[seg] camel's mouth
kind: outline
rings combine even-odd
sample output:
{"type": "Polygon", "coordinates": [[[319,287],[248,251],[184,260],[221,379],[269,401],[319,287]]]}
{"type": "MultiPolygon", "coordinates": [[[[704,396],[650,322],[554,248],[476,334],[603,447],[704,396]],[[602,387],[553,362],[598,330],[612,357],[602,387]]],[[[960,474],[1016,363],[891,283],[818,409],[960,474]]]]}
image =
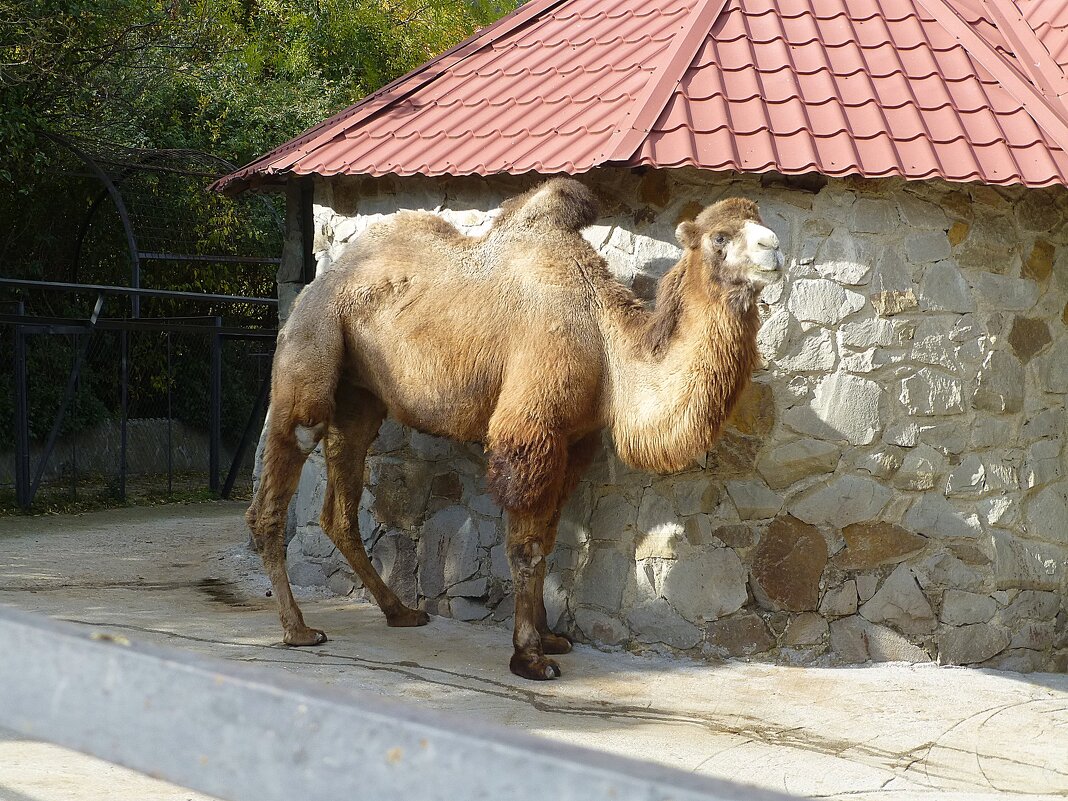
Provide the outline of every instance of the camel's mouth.
{"type": "Polygon", "coordinates": [[[778,236],[770,229],[754,221],[747,221],[744,225],[739,244],[744,250],[744,259],[749,265],[750,280],[764,284],[771,283],[781,278],[785,260],[781,250],[778,236]]]}

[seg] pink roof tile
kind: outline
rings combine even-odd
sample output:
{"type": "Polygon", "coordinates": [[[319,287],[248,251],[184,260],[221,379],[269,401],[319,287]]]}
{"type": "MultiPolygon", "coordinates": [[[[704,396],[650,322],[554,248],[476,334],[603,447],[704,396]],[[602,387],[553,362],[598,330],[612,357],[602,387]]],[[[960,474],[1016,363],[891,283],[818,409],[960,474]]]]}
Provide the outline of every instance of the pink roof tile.
{"type": "Polygon", "coordinates": [[[401,174],[579,173],[600,165],[675,167],[687,165],[714,170],[928,178],[1037,186],[1068,182],[1068,6],[1062,0],[532,0],[511,15],[216,184],[232,192],[286,175],[401,174]]]}

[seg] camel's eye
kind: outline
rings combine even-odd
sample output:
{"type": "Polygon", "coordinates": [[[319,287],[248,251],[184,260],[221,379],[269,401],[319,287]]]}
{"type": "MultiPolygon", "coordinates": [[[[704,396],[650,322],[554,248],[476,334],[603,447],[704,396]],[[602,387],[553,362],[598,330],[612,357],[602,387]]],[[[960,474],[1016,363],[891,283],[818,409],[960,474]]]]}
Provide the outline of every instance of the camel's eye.
{"type": "Polygon", "coordinates": [[[714,238],[714,242],[716,246],[722,246],[726,244],[727,240],[726,236],[723,234],[717,234],[714,238]]]}

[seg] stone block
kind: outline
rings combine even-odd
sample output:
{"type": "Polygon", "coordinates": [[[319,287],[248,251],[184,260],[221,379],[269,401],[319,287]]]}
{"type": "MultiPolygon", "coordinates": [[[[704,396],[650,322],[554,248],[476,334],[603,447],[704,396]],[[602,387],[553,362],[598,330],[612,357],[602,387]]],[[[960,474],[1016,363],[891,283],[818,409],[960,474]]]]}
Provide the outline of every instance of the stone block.
{"type": "Polygon", "coordinates": [[[489,580],[485,577],[478,577],[450,585],[447,590],[447,595],[451,597],[483,598],[488,594],[489,588],[489,580]]]}
{"type": "MultiPolygon", "coordinates": [[[[674,481],[672,485],[675,509],[679,515],[686,516],[697,514],[707,514],[715,511],[722,497],[722,486],[713,476],[703,473],[693,478],[681,478],[674,481]]],[[[640,508],[639,513],[639,530],[648,530],[641,524],[642,516],[640,508]]]]}
{"type": "Polygon", "coordinates": [[[1011,638],[1008,647],[1014,649],[1021,648],[1040,651],[1048,651],[1053,647],[1056,636],[1056,621],[1029,621],[1014,629],[1010,633],[1011,638]]]}
{"type": "Polygon", "coordinates": [[[996,530],[990,534],[994,552],[994,578],[998,589],[1054,590],[1062,586],[1068,559],[1068,549],[1052,544],[1024,540],[1008,532],[996,530]]]}
{"type": "Polygon", "coordinates": [[[946,629],[938,636],[938,660],[939,664],[961,665],[978,663],[989,659],[1002,651],[1009,645],[1010,635],[1003,629],[988,623],[977,623],[959,627],[946,629]]]}
{"type": "Polygon", "coordinates": [[[820,379],[816,385],[813,398],[809,405],[795,407],[784,414],[784,422],[796,431],[821,439],[836,440],[845,440],[854,445],[870,444],[882,429],[883,423],[880,408],[881,388],[876,382],[843,373],[833,373],[820,379]],[[849,398],[848,403],[842,401],[849,398]]]}
{"type": "Polygon", "coordinates": [[[1044,487],[1027,500],[1024,513],[1028,535],[1043,540],[1068,545],[1068,482],[1060,481],[1044,487]]]}
{"type": "Polygon", "coordinates": [[[855,348],[888,347],[897,343],[897,338],[894,326],[892,322],[884,318],[872,316],[865,319],[853,320],[843,323],[839,329],[839,336],[841,344],[855,348]]]}
{"type": "Polygon", "coordinates": [[[891,317],[898,314],[918,308],[918,301],[914,289],[909,288],[904,290],[889,290],[873,293],[870,299],[875,312],[883,317],[891,317]]]}
{"type": "Polygon", "coordinates": [[[744,612],[737,615],[708,624],[705,628],[705,638],[716,654],[728,656],[748,656],[770,650],[774,646],[775,642],[762,618],[752,613],[744,612]]]}
{"type": "Polygon", "coordinates": [[[655,486],[644,488],[638,509],[637,528],[638,533],[647,533],[667,523],[673,523],[678,519],[673,499],[657,490],[663,489],[670,493],[670,488],[660,484],[659,488],[655,486]]]}
{"type": "Polygon", "coordinates": [[[1023,367],[1018,359],[1010,353],[994,350],[987,355],[978,374],[976,390],[973,399],[973,404],[976,409],[986,410],[998,413],[1018,412],[1022,407],[1025,384],[1023,367]]]}
{"type": "Polygon", "coordinates": [[[923,550],[927,542],[926,538],[910,532],[892,523],[881,522],[857,523],[845,526],[842,532],[847,546],[834,557],[833,564],[844,570],[867,570],[882,565],[898,563],[923,550]]]}
{"type": "Polygon", "coordinates": [[[852,616],[832,621],[830,625],[831,652],[844,662],[849,663],[872,662],[905,662],[920,663],[929,661],[928,654],[895,631],[872,623],[859,616],[852,616]]]}
{"type": "Polygon", "coordinates": [[[593,642],[608,645],[614,645],[624,642],[629,638],[630,634],[625,625],[617,619],[606,614],[596,609],[580,606],[575,611],[575,625],[585,638],[593,642]]]}
{"type": "Polygon", "coordinates": [[[777,514],[782,508],[783,500],[781,496],[764,486],[762,482],[752,481],[728,481],[725,486],[729,495],[742,520],[768,518],[777,514]]]}
{"type": "Polygon", "coordinates": [[[974,274],[973,289],[986,307],[1003,311],[1027,311],[1033,307],[1037,301],[1040,293],[1040,287],[1035,281],[1024,278],[1013,278],[992,273],[982,272],[974,274]]]}
{"type": "Polygon", "coordinates": [[[892,491],[880,483],[871,479],[850,475],[843,475],[793,501],[790,506],[790,512],[797,518],[811,524],[825,523],[840,526],[878,519],[880,515],[892,498],[892,491]]]}
{"type": "Polygon", "coordinates": [[[836,359],[835,337],[831,330],[817,326],[815,330],[797,338],[791,348],[774,360],[779,369],[790,373],[805,372],[823,372],[829,370],[834,366],[836,359]]]}
{"type": "Polygon", "coordinates": [[[1047,241],[1042,239],[1037,239],[1029,255],[1023,264],[1022,277],[1038,281],[1042,281],[1049,277],[1052,272],[1055,259],[1055,247],[1047,241]]]}
{"type": "Polygon", "coordinates": [[[943,261],[930,266],[925,273],[920,289],[920,308],[929,311],[942,311],[967,313],[975,311],[976,305],[969,286],[962,273],[952,261],[943,261]]]}
{"type": "Polygon", "coordinates": [[[1029,590],[1022,590],[997,614],[997,621],[1010,630],[1017,628],[1026,620],[1053,620],[1061,606],[1061,598],[1056,592],[1029,590]]]}
{"type": "Polygon", "coordinates": [[[980,590],[986,582],[987,571],[981,572],[968,565],[951,553],[938,553],[930,556],[912,567],[921,587],[933,591],[946,588],[953,588],[974,591],[980,590]]]}
{"type": "Polygon", "coordinates": [[[963,384],[959,379],[938,370],[927,367],[918,369],[911,375],[902,380],[899,395],[899,400],[909,415],[918,416],[930,416],[960,414],[964,408],[963,384]]]}
{"type": "Polygon", "coordinates": [[[913,231],[905,240],[906,255],[909,261],[916,264],[923,264],[942,261],[951,257],[952,253],[950,244],[945,233],[941,231],[913,231]]]}
{"type": "Polygon", "coordinates": [[[1008,338],[1009,343],[1017,357],[1025,364],[1035,355],[1041,352],[1052,340],[1048,324],[1045,320],[1038,318],[1030,318],[1017,316],[1013,321],[1008,338]]]}
{"type": "Polygon", "coordinates": [[[1039,376],[1042,388],[1046,391],[1057,394],[1063,394],[1068,393],[1068,344],[1068,338],[1062,337],[1049,349],[1035,361],[1039,366],[1039,376]]]}
{"type": "Polygon", "coordinates": [[[990,621],[997,609],[997,603],[992,597],[956,589],[947,589],[943,596],[942,607],[940,618],[943,622],[953,626],[960,626],[990,621]]]}
{"type": "Polygon", "coordinates": [[[945,461],[944,457],[937,451],[928,445],[922,443],[906,452],[901,465],[893,477],[892,484],[899,489],[923,491],[933,489],[941,474],[945,461]]]}
{"type": "Polygon", "coordinates": [[[894,570],[871,599],[861,606],[859,612],[861,616],[873,623],[886,623],[906,634],[921,634],[932,633],[936,627],[936,620],[931,606],[908,566],[901,564],[894,570]]]}
{"type": "Polygon", "coordinates": [[[856,581],[851,579],[838,586],[830,588],[826,591],[820,603],[818,612],[827,617],[840,617],[855,614],[858,608],[858,597],[856,581]]]}
{"type": "Polygon", "coordinates": [[[894,202],[882,199],[858,198],[853,205],[853,222],[850,229],[855,232],[882,233],[891,233],[897,230],[901,224],[901,219],[898,212],[897,206],[894,202]]]}
{"type": "Polygon", "coordinates": [[[622,492],[611,492],[601,497],[596,503],[589,524],[591,539],[621,542],[626,541],[633,532],[636,524],[637,510],[622,492]]]}
{"type": "Polygon", "coordinates": [[[907,226],[911,229],[929,229],[945,231],[949,226],[949,221],[944,210],[937,205],[914,196],[906,191],[897,198],[898,207],[907,226]]]}
{"type": "Polygon", "coordinates": [[[454,597],[449,599],[449,606],[452,618],[463,621],[471,622],[483,620],[491,615],[491,610],[486,607],[484,603],[465,597],[454,597]]]}
{"type": "Polygon", "coordinates": [[[819,583],[828,559],[826,541],[816,528],[788,515],[774,519],[761,538],[754,554],[750,571],[754,593],[763,606],[775,610],[802,611],[816,610],[819,600],[819,583]]]}
{"type": "Polygon", "coordinates": [[[983,532],[977,515],[959,510],[940,493],[933,492],[922,495],[911,507],[903,520],[904,527],[925,536],[942,538],[959,537],[977,537],[983,532]]]}
{"type": "MultiPolygon", "coordinates": [[[[820,245],[815,256],[814,265],[820,276],[843,284],[854,285],[862,284],[867,282],[875,261],[875,254],[865,241],[846,229],[838,226],[820,245]]],[[[891,208],[894,218],[898,215],[891,208]]]]}
{"type": "Polygon", "coordinates": [[[688,620],[693,621],[717,619],[736,611],[744,605],[748,597],[746,589],[746,570],[736,553],[730,548],[703,547],[694,549],[686,557],[675,562],[663,578],[661,594],[674,608],[688,620]]]}
{"type": "Polygon", "coordinates": [[[1062,476],[1064,462],[1061,455],[1062,451],[1062,443],[1060,439],[1053,438],[1036,441],[1028,448],[1021,474],[1021,484],[1023,488],[1030,489],[1043,486],[1056,480],[1062,476]]]}
{"type": "Polygon", "coordinates": [[[868,574],[866,575],[859,575],[855,578],[858,598],[860,602],[864,602],[870,599],[876,593],[878,586],[878,576],[868,574]]]}
{"type": "Polygon", "coordinates": [[[678,555],[679,544],[684,535],[683,526],[673,523],[657,527],[645,533],[637,534],[636,543],[635,560],[639,561],[650,558],[669,559],[675,559],[678,555]]]}
{"type": "Polygon", "coordinates": [[[356,588],[352,575],[342,570],[339,570],[331,575],[327,580],[326,587],[333,593],[340,596],[349,596],[356,588]]]}
{"type": "Polygon", "coordinates": [[[835,325],[845,318],[861,309],[864,304],[864,296],[856,292],[846,289],[836,282],[822,278],[817,279],[799,279],[791,286],[787,308],[799,321],[819,323],[823,325],[835,325]]]}
{"type": "Polygon", "coordinates": [[[810,438],[803,438],[771,450],[762,451],[757,460],[757,470],[771,488],[781,489],[810,476],[835,472],[841,453],[839,446],[827,442],[810,438]]]}
{"type": "Polygon", "coordinates": [[[828,636],[828,623],[821,615],[814,612],[803,612],[790,620],[783,636],[783,644],[789,646],[797,646],[817,644],[823,641],[828,636]]]}
{"type": "Polygon", "coordinates": [[[301,559],[286,566],[290,583],[296,586],[327,586],[327,577],[321,564],[301,559]]]}
{"type": "Polygon", "coordinates": [[[659,642],[681,650],[692,648],[701,640],[701,632],[699,628],[681,616],[664,599],[656,599],[630,609],[626,617],[627,623],[637,640],[649,643],[659,642]]]}
{"type": "Polygon", "coordinates": [[[421,594],[429,598],[434,598],[442,594],[447,587],[470,578],[479,570],[480,562],[479,534],[477,525],[466,508],[455,505],[439,510],[427,520],[420,535],[417,547],[419,566],[419,586],[421,594]]]}
{"type": "Polygon", "coordinates": [[[587,562],[576,580],[575,599],[577,604],[598,606],[608,611],[614,611],[620,609],[624,590],[627,584],[628,578],[634,569],[633,561],[627,554],[610,547],[594,545],[590,550],[587,562]]]}

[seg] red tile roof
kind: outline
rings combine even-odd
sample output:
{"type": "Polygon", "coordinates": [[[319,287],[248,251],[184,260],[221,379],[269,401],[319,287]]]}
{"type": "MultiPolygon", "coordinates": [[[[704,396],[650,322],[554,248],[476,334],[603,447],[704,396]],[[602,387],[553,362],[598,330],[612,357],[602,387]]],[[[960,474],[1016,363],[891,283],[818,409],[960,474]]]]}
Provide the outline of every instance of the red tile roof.
{"type": "Polygon", "coordinates": [[[928,0],[532,0],[511,15],[221,181],[216,187],[235,191],[285,175],[398,174],[580,173],[602,164],[838,175],[893,176],[1036,186],[1068,182],[1068,10],[1059,0],[928,0]]]}

